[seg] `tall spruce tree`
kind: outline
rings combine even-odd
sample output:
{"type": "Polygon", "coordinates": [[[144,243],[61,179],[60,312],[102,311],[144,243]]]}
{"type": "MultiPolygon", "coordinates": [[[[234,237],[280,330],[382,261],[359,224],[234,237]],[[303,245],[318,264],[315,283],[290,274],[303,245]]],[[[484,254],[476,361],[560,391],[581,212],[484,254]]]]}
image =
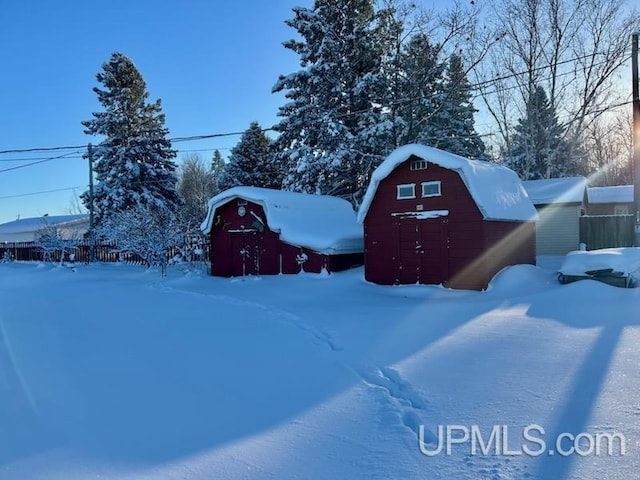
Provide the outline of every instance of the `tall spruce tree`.
{"type": "MultiPolygon", "coordinates": [[[[149,94],[144,80],[132,61],[122,53],[113,53],[96,77],[104,88],[93,88],[104,111],[93,113],[93,119],[82,122],[86,134],[102,136],[104,140],[93,149],[94,168],[97,183],[94,189],[95,224],[99,225],[112,214],[142,205],[153,205],[173,211],[180,202],[176,189],[175,158],[176,154],[167,138],[168,132],[164,125],[165,119],[159,99],[152,103],[146,102],[149,94]]],[[[82,197],[84,204],[89,207],[89,195],[86,191],[82,197]]]]}
{"type": "Polygon", "coordinates": [[[281,122],[275,128],[281,133],[276,144],[281,163],[288,165],[289,172],[284,181],[285,188],[306,192],[339,195],[357,202],[367,185],[368,177],[385,153],[381,141],[390,130],[388,117],[379,101],[386,81],[381,68],[381,45],[376,36],[376,17],[373,0],[316,0],[312,9],[297,7],[293,9],[295,17],[285,22],[297,31],[302,40],[289,40],[283,45],[297,54],[300,59],[301,70],[280,78],[273,88],[273,92],[285,92],[289,102],[280,109],[281,122]]]}
{"type": "Polygon", "coordinates": [[[228,163],[224,165],[217,180],[217,187],[219,191],[225,190],[232,187],[241,185],[271,188],[279,188],[281,184],[282,173],[274,164],[272,157],[271,140],[264,132],[258,122],[252,122],[247,130],[243,133],[239,142],[231,151],[228,163]]]}
{"type": "Polygon", "coordinates": [[[212,157],[210,169],[214,176],[222,169],[224,165],[224,161],[220,152],[217,148],[214,152],[212,157]]]}
{"type": "Polygon", "coordinates": [[[432,144],[438,148],[471,159],[484,159],[485,146],[475,129],[474,115],[477,111],[473,105],[471,97],[471,88],[460,56],[452,54],[447,65],[443,88],[442,103],[432,122],[435,126],[433,132],[437,135],[432,144]]]}
{"type": "Polygon", "coordinates": [[[571,151],[568,144],[563,138],[564,130],[559,124],[556,113],[548,98],[544,89],[539,86],[533,86],[527,102],[525,116],[519,120],[514,133],[511,150],[505,161],[507,165],[518,173],[522,179],[527,180],[532,179],[551,178],[580,173],[577,163],[572,160],[571,151]]]}
{"type": "Polygon", "coordinates": [[[220,151],[216,149],[213,154],[210,168],[214,183],[214,195],[220,192],[218,185],[218,180],[222,174],[224,170],[225,163],[220,151]]]}
{"type": "Polygon", "coordinates": [[[399,54],[399,89],[400,93],[395,114],[399,116],[404,127],[400,131],[399,144],[418,143],[435,146],[441,137],[441,130],[446,127],[442,122],[443,99],[443,86],[445,66],[438,58],[439,49],[437,45],[433,45],[427,34],[419,33],[412,36],[402,48],[399,54]]]}

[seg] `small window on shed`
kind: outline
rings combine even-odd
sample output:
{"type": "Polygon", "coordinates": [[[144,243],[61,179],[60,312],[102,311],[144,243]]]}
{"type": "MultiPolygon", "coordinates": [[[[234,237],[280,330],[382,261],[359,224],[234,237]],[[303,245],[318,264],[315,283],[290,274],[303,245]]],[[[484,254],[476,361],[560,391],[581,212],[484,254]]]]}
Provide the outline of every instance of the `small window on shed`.
{"type": "Polygon", "coordinates": [[[243,206],[247,205],[247,201],[246,199],[238,198],[237,203],[238,206],[243,206]]]}
{"type": "Polygon", "coordinates": [[[411,171],[418,170],[422,170],[427,169],[427,162],[424,160],[415,160],[410,163],[410,169],[411,171]]]}
{"type": "Polygon", "coordinates": [[[430,182],[421,182],[421,190],[422,188],[421,197],[428,197],[441,196],[441,181],[432,181],[430,182]]]}
{"type": "Polygon", "coordinates": [[[411,199],[415,198],[415,184],[402,184],[397,186],[397,199],[411,199]]]}

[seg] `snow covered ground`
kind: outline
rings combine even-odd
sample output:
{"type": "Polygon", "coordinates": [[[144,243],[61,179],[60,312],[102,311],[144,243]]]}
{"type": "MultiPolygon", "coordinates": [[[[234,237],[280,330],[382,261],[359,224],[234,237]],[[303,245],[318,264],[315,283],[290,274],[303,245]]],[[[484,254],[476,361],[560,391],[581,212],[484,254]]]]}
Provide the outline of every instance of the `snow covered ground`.
{"type": "Polygon", "coordinates": [[[560,259],[544,258],[540,267],[518,266],[502,272],[486,292],[453,291],[425,286],[385,287],[364,283],[362,269],[327,276],[309,275],[230,279],[188,274],[174,266],[167,279],[138,267],[115,265],[79,266],[75,273],[66,268],[32,264],[0,264],[0,480],[8,479],[351,479],[631,479],[640,469],[640,289],[620,289],[589,280],[561,286],[555,279],[560,259]],[[486,442],[495,424],[508,434],[506,449],[471,455],[471,441],[452,446],[451,454],[423,455],[418,442],[422,424],[426,450],[437,448],[438,425],[452,428],[457,438],[474,428],[486,442]],[[583,434],[581,452],[597,433],[619,433],[625,436],[626,455],[549,455],[556,437],[562,433],[583,434]],[[524,442],[535,451],[539,444],[524,441],[521,432],[533,424],[545,429],[533,435],[546,443],[543,455],[521,455],[524,442]]]}

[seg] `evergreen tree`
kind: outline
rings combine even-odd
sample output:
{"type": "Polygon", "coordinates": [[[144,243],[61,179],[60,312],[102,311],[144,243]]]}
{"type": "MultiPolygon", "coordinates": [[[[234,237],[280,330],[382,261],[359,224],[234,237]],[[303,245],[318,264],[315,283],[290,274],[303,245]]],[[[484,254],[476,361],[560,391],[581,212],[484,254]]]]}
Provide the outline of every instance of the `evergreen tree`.
{"type": "Polygon", "coordinates": [[[447,127],[442,117],[444,95],[442,95],[445,66],[438,58],[439,47],[433,44],[425,33],[419,33],[412,36],[402,49],[399,55],[399,87],[400,94],[397,102],[396,115],[400,117],[403,125],[398,144],[419,143],[437,147],[437,142],[441,139],[442,131],[447,127]]]}
{"type": "Polygon", "coordinates": [[[210,170],[213,178],[214,190],[214,195],[220,192],[218,185],[219,179],[222,174],[224,170],[225,163],[220,151],[216,149],[213,154],[210,170]]]}
{"type": "Polygon", "coordinates": [[[316,0],[313,9],[294,7],[294,18],[285,22],[299,33],[301,40],[290,40],[283,45],[299,55],[302,69],[287,76],[281,76],[273,88],[274,92],[285,91],[289,102],[280,109],[281,122],[275,127],[280,133],[277,148],[281,162],[288,166],[289,173],[284,180],[285,188],[307,192],[339,195],[357,201],[366,187],[370,173],[384,155],[390,128],[389,117],[380,102],[386,83],[381,66],[382,46],[377,34],[373,0],[316,0]]]}
{"type": "Polygon", "coordinates": [[[221,154],[219,150],[217,149],[216,149],[213,154],[212,160],[211,161],[211,165],[210,169],[213,175],[215,176],[221,171],[225,164],[221,154]]]}
{"type": "Polygon", "coordinates": [[[402,54],[406,38],[405,25],[405,18],[407,13],[403,8],[401,13],[398,7],[393,1],[385,2],[384,7],[377,12],[378,24],[376,34],[380,46],[381,58],[381,72],[385,81],[382,87],[382,102],[385,106],[385,110],[388,114],[388,131],[387,144],[384,149],[390,151],[405,143],[405,133],[407,129],[407,124],[400,113],[406,106],[405,90],[406,80],[405,72],[402,65],[402,54]]]}
{"type": "Polygon", "coordinates": [[[438,148],[470,159],[484,159],[485,145],[475,130],[474,114],[478,111],[474,108],[471,98],[471,90],[461,58],[454,53],[449,59],[446,72],[446,77],[443,87],[443,98],[442,105],[434,119],[436,139],[432,144],[438,148]]]}
{"type": "Polygon", "coordinates": [[[580,173],[577,163],[571,159],[571,150],[568,144],[563,138],[564,130],[559,124],[555,111],[542,87],[534,86],[531,91],[526,107],[525,117],[521,118],[515,128],[511,150],[506,160],[506,164],[520,175],[524,180],[546,178],[553,178],[580,173]]]}
{"type": "Polygon", "coordinates": [[[271,141],[257,122],[252,122],[249,127],[243,134],[239,142],[231,151],[228,163],[223,167],[217,180],[217,189],[222,191],[232,187],[241,185],[271,188],[280,188],[282,173],[275,168],[272,158],[270,145],[271,141]]]}
{"type": "MultiPolygon", "coordinates": [[[[82,122],[86,134],[103,136],[104,140],[94,148],[93,155],[97,183],[94,189],[95,224],[99,225],[111,215],[138,205],[154,204],[174,210],[179,203],[177,190],[174,159],[176,154],[167,138],[168,131],[164,125],[165,119],[159,99],[152,103],[147,103],[148,94],[144,80],[132,61],[121,53],[113,53],[96,76],[103,89],[97,87],[93,89],[105,111],[93,113],[93,119],[82,122]]],[[[85,205],[89,206],[88,192],[81,196],[85,205]]]]}

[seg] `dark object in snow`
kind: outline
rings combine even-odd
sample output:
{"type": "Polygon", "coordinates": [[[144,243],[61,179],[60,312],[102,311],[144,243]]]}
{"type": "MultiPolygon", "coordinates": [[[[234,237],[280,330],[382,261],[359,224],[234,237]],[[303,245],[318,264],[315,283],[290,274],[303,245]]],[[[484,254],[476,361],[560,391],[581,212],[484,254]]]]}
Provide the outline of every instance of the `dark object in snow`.
{"type": "Polygon", "coordinates": [[[619,271],[615,271],[611,268],[607,268],[603,269],[586,271],[584,275],[569,275],[559,272],[558,279],[561,284],[567,284],[582,280],[596,280],[616,287],[627,288],[633,288],[633,277],[630,275],[619,271]]]}
{"type": "Polygon", "coordinates": [[[613,268],[605,268],[603,269],[591,270],[585,271],[585,274],[591,276],[599,276],[611,274],[613,273],[613,268]]]}

